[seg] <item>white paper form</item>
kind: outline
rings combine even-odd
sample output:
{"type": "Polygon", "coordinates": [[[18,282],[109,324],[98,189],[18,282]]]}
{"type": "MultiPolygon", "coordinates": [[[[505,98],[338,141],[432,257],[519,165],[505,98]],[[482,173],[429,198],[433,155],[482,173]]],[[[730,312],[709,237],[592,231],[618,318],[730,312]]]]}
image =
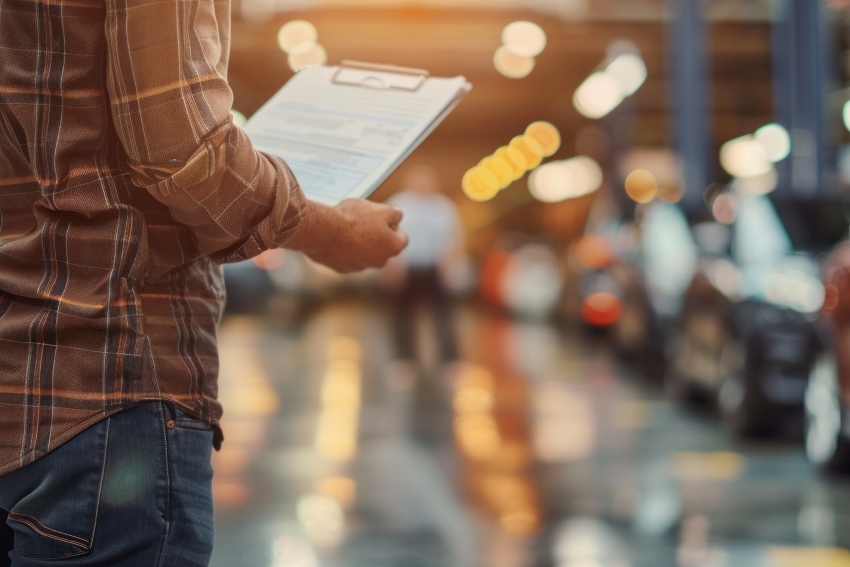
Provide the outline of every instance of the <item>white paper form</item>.
{"type": "Polygon", "coordinates": [[[333,80],[338,67],[307,67],[298,73],[264,106],[249,120],[245,129],[256,149],[284,158],[309,198],[328,204],[335,204],[346,198],[369,196],[448,112],[469,87],[464,77],[427,79],[415,90],[390,89],[338,83],[333,80]]]}

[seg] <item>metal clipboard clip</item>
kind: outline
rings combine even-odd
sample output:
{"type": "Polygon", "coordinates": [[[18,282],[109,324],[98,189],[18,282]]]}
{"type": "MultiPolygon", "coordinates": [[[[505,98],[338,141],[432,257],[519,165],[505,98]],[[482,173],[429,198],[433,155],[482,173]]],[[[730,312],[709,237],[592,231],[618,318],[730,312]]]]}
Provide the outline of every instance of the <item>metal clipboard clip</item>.
{"type": "Polygon", "coordinates": [[[384,64],[376,64],[345,60],[340,65],[333,77],[332,82],[336,84],[351,85],[383,90],[392,89],[415,91],[425,82],[429,75],[427,70],[384,64]]]}

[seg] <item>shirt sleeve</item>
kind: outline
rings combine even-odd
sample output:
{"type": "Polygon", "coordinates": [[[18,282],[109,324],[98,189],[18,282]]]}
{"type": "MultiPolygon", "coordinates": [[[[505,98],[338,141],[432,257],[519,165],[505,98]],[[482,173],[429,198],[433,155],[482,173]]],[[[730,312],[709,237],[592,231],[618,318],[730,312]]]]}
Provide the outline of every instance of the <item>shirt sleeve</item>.
{"type": "Polygon", "coordinates": [[[230,29],[229,0],[106,0],[106,81],[113,121],[129,162],[132,181],[170,208],[173,218],[191,229],[202,252],[220,262],[246,259],[271,248],[280,247],[294,234],[305,214],[306,200],[293,174],[282,160],[256,151],[243,130],[233,124],[231,114],[232,94],[226,79],[230,29]]]}

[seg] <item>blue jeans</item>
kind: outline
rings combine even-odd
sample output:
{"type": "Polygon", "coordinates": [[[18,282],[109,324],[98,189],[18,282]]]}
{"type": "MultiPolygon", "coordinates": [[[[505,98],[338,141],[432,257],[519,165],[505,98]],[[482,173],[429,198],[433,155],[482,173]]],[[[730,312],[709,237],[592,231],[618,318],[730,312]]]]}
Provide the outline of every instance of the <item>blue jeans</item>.
{"type": "Polygon", "coordinates": [[[5,515],[7,528],[0,531],[0,567],[9,555],[11,567],[29,567],[65,564],[82,567],[207,567],[214,541],[211,456],[213,433],[207,425],[178,411],[168,402],[148,402],[115,415],[91,427],[44,457],[21,469],[0,477],[0,522],[5,515]],[[9,527],[14,534],[12,547],[2,542],[9,539],[9,527]]]}

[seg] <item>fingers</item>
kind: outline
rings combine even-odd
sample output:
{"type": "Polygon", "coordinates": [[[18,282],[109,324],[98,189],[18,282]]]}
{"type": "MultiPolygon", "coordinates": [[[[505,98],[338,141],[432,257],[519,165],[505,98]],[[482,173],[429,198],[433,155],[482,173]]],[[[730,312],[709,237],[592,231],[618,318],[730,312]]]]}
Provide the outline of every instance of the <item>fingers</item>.
{"type": "Polygon", "coordinates": [[[401,252],[407,247],[409,241],[409,237],[405,231],[399,228],[395,230],[396,237],[397,249],[396,255],[401,252]]]}
{"type": "Polygon", "coordinates": [[[394,229],[398,227],[403,217],[403,213],[400,209],[393,207],[387,207],[386,219],[389,226],[394,229]]]}

